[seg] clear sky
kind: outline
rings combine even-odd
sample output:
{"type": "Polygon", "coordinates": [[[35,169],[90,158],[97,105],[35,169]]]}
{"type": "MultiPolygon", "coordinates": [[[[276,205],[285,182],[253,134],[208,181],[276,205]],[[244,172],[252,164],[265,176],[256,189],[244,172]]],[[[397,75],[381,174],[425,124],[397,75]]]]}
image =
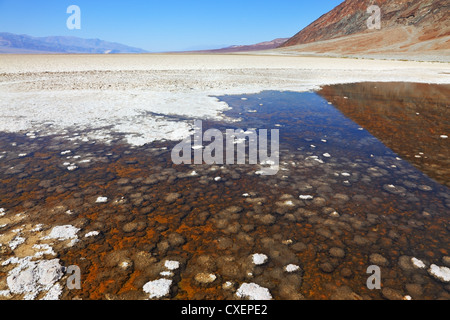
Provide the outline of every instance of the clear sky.
{"type": "Polygon", "coordinates": [[[251,44],[283,37],[290,37],[321,16],[343,2],[343,0],[193,0],[146,0],[107,1],[103,0],[0,0],[0,31],[35,36],[75,36],[85,38],[98,38],[103,40],[117,42],[151,51],[169,51],[223,47],[229,45],[251,44]],[[70,5],[78,5],[81,10],[81,30],[69,30],[65,24],[70,15],[65,12],[70,5]]]}

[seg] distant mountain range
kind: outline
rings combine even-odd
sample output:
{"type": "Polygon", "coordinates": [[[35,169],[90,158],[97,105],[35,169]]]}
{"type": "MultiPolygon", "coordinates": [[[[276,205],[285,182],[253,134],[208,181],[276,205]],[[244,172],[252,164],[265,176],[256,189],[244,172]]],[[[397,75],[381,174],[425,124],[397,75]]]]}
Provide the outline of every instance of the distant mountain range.
{"type": "Polygon", "coordinates": [[[202,50],[202,52],[215,53],[224,53],[243,52],[256,51],[274,49],[278,47],[290,39],[288,38],[278,38],[271,41],[267,41],[255,44],[249,45],[236,45],[223,48],[219,49],[209,50],[202,50]]]}
{"type": "MultiPolygon", "coordinates": [[[[0,32],[0,53],[21,54],[56,53],[73,53],[96,54],[133,53],[148,53],[145,50],[128,46],[122,44],[104,41],[99,39],[85,39],[76,37],[62,36],[34,37],[27,35],[22,35],[0,32]]],[[[273,49],[278,47],[289,39],[287,38],[281,38],[273,40],[250,45],[236,45],[218,49],[189,51],[192,52],[217,53],[225,53],[240,52],[264,50],[273,49]]]]}
{"type": "Polygon", "coordinates": [[[25,35],[20,35],[9,33],[0,33],[0,53],[74,53],[97,54],[130,53],[143,53],[148,52],[142,49],[131,47],[117,43],[109,42],[98,39],[84,39],[76,37],[64,36],[36,37],[25,35]]]}

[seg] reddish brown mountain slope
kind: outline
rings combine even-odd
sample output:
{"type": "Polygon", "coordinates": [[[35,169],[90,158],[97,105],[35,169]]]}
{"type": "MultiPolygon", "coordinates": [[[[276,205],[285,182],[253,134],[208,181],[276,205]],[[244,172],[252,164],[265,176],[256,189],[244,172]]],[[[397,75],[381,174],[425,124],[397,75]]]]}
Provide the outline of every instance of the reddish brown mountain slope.
{"type": "Polygon", "coordinates": [[[327,53],[333,52],[341,54],[374,53],[396,53],[439,52],[439,54],[449,54],[450,46],[450,1],[446,0],[347,0],[334,9],[321,17],[287,41],[281,47],[288,47],[297,46],[296,51],[327,53]],[[367,21],[370,16],[367,12],[367,8],[374,3],[381,8],[381,30],[368,30],[367,21]]]}
{"type": "Polygon", "coordinates": [[[282,46],[289,46],[331,39],[360,32],[367,31],[367,26],[366,22],[370,15],[366,12],[368,7],[372,4],[380,6],[382,14],[382,28],[392,28],[411,25],[423,29],[431,37],[436,37],[450,35],[450,2],[447,0],[347,0],[331,11],[324,15],[290,39],[282,46]]]}
{"type": "Polygon", "coordinates": [[[219,49],[207,50],[198,51],[196,52],[211,53],[233,53],[244,52],[257,51],[274,49],[278,47],[284,43],[289,39],[287,38],[278,38],[271,41],[268,41],[250,45],[237,45],[219,49]]]}

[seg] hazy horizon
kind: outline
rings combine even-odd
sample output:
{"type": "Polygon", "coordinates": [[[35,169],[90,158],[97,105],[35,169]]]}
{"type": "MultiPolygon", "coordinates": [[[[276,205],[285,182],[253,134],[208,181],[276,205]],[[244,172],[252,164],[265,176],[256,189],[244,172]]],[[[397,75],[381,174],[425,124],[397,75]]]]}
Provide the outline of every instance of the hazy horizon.
{"type": "Polygon", "coordinates": [[[100,39],[106,41],[119,43],[153,52],[194,50],[220,48],[232,45],[247,45],[280,38],[289,38],[321,16],[343,2],[342,0],[319,0],[312,3],[305,1],[294,2],[286,0],[278,1],[258,1],[250,0],[243,3],[235,0],[219,2],[200,0],[188,3],[178,0],[161,2],[132,0],[125,2],[115,2],[78,0],[65,1],[47,0],[38,2],[23,0],[0,0],[0,32],[7,32],[17,34],[24,34],[35,37],[60,36],[72,36],[87,39],[100,39]],[[81,30],[69,30],[65,24],[70,15],[66,11],[70,5],[78,5],[81,10],[81,30]]]}

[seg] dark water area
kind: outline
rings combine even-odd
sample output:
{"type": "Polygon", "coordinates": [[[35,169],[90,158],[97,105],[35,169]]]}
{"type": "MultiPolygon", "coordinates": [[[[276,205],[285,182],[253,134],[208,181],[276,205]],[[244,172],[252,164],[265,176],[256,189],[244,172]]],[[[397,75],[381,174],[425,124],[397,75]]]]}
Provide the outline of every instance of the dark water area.
{"type": "MultiPolygon", "coordinates": [[[[256,175],[259,165],[173,165],[170,152],[176,143],[161,142],[141,147],[129,147],[119,137],[109,145],[57,137],[38,137],[32,140],[24,134],[0,134],[0,141],[0,208],[6,208],[4,219],[8,223],[0,229],[1,259],[32,254],[31,247],[56,225],[71,225],[78,228],[78,242],[69,248],[66,241],[53,241],[53,249],[63,265],[78,265],[82,271],[81,290],[63,290],[62,299],[146,299],[150,296],[142,290],[146,283],[160,279],[171,279],[169,299],[237,299],[236,291],[244,283],[254,283],[268,290],[275,299],[450,299],[448,280],[430,272],[431,266],[448,267],[450,252],[449,230],[450,192],[444,184],[406,159],[360,120],[349,116],[340,106],[338,89],[328,88],[327,94],[265,91],[258,94],[217,97],[232,107],[225,115],[242,120],[234,123],[203,121],[204,129],[280,129],[280,171],[274,176],[256,175]],[[367,268],[372,265],[380,266],[382,290],[367,289],[367,268]],[[16,228],[23,228],[20,234],[28,240],[13,250],[6,242],[16,228]],[[268,256],[264,264],[256,265],[252,258],[254,253],[268,256]],[[179,262],[181,267],[168,272],[166,260],[179,262]],[[42,234],[30,231],[36,224],[42,224],[42,234]],[[413,264],[413,257],[423,262],[424,269],[413,264]],[[84,237],[91,231],[99,231],[98,236],[84,237]],[[106,203],[97,203],[98,197],[107,197],[106,203]],[[78,167],[68,171],[68,163],[78,167]],[[298,266],[289,272],[288,264],[298,266]]],[[[366,91],[353,85],[338,87],[352,92],[345,100],[361,99],[370,106],[366,91]]],[[[8,290],[6,280],[13,266],[0,264],[0,290],[8,290]]],[[[445,117],[436,126],[439,132],[449,132],[445,117]]],[[[437,161],[441,170],[448,170],[446,163],[437,161]]],[[[83,137],[83,132],[72,132],[71,136],[83,137]]]]}
{"type": "Polygon", "coordinates": [[[450,139],[441,137],[449,136],[450,128],[450,85],[437,85],[413,83],[358,83],[344,85],[326,86],[317,93],[334,104],[334,106],[346,116],[362,126],[386,145],[427,175],[444,185],[450,186],[450,139]]]}

